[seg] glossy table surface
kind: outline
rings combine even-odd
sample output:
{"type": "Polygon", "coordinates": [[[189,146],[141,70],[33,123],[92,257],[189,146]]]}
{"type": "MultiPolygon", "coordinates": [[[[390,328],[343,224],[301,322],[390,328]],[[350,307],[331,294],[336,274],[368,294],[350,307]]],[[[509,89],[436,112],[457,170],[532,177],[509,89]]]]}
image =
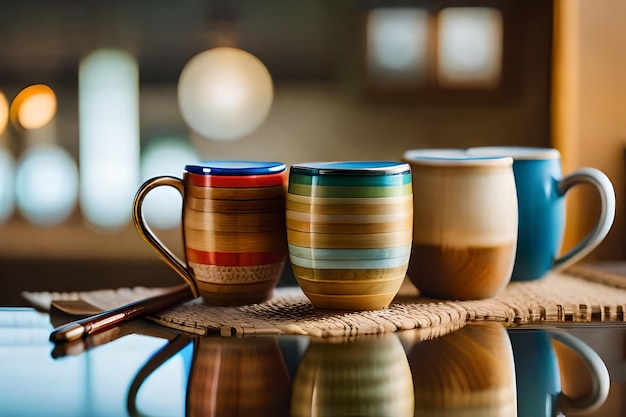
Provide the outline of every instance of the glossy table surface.
{"type": "Polygon", "coordinates": [[[440,416],[559,415],[557,396],[561,388],[576,391],[576,385],[588,376],[580,374],[580,365],[573,365],[574,372],[558,371],[552,347],[536,347],[535,336],[563,331],[586,344],[602,359],[611,376],[608,396],[596,410],[583,414],[589,416],[626,416],[626,349],[626,325],[584,324],[534,328],[506,328],[498,323],[472,324],[435,338],[427,337],[420,331],[403,332],[345,340],[323,340],[300,336],[269,336],[249,338],[199,337],[156,326],[146,320],[138,320],[70,345],[55,346],[48,341],[50,330],[67,320],[26,308],[0,308],[0,416],[193,416],[287,416],[322,415],[383,416],[421,415],[440,416]]]}

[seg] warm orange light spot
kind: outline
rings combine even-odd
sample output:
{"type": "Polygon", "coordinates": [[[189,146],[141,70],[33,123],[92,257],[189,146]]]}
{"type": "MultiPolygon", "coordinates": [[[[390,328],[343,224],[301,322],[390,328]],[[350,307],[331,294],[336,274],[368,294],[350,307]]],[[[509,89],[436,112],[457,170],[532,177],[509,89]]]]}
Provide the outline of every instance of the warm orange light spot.
{"type": "Polygon", "coordinates": [[[19,92],[11,104],[10,113],[11,121],[16,125],[26,129],[37,129],[43,127],[51,121],[56,113],[57,107],[57,100],[54,91],[48,86],[41,84],[36,84],[25,88],[19,92]]]}
{"type": "Polygon", "coordinates": [[[8,122],[9,112],[9,106],[8,102],[6,98],[2,92],[0,92],[0,136],[5,130],[8,122]]]}

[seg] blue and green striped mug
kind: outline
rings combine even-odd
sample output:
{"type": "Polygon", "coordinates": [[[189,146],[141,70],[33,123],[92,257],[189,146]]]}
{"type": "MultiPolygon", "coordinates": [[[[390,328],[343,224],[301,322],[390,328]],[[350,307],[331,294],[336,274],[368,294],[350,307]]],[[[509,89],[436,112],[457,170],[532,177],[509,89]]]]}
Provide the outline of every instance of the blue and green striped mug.
{"type": "Polygon", "coordinates": [[[290,170],[286,206],[287,241],[292,269],[299,284],[314,305],[320,308],[366,310],[383,308],[389,305],[403,282],[409,261],[412,237],[413,203],[411,171],[408,164],[394,161],[343,161],[304,163],[291,166],[290,170]]]}

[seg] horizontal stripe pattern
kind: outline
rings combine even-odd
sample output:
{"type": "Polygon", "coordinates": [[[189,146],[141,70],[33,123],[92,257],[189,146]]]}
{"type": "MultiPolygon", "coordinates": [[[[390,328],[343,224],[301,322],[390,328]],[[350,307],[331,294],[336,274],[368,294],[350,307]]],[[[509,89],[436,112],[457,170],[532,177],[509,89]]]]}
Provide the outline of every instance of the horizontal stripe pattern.
{"type": "Polygon", "coordinates": [[[407,184],[411,183],[412,177],[410,173],[406,173],[391,175],[373,175],[369,176],[361,175],[305,175],[292,172],[289,176],[289,183],[294,184],[299,184],[321,186],[390,186],[407,184]]]}
{"type": "Polygon", "coordinates": [[[349,198],[360,198],[389,197],[407,195],[412,194],[412,184],[408,184],[393,186],[367,187],[369,186],[315,186],[293,183],[289,183],[288,192],[292,194],[323,198],[338,198],[342,197],[349,198]]]}
{"type": "Polygon", "coordinates": [[[265,200],[275,198],[285,199],[286,187],[282,185],[262,187],[242,187],[238,188],[228,187],[214,187],[200,186],[188,184],[185,189],[185,195],[205,199],[228,200],[265,200]]]}
{"type": "Polygon", "coordinates": [[[353,310],[375,310],[388,307],[395,296],[398,290],[386,293],[376,294],[345,294],[340,295],[332,294],[324,294],[309,292],[305,292],[306,296],[310,299],[312,304],[317,308],[326,309],[353,310]]]}
{"type": "Polygon", "coordinates": [[[293,265],[295,265],[306,268],[319,269],[382,269],[393,268],[403,266],[408,266],[409,256],[405,256],[393,258],[379,259],[343,260],[333,259],[329,260],[325,259],[312,259],[302,258],[290,255],[290,260],[293,265]]]}
{"type": "Polygon", "coordinates": [[[221,213],[205,212],[188,209],[184,211],[184,222],[185,226],[191,229],[220,232],[246,233],[269,232],[285,228],[285,220],[284,213],[275,211],[263,213],[221,213]]]}
{"type": "MultiPolygon", "coordinates": [[[[307,222],[287,218],[286,224],[289,229],[305,232],[318,233],[328,233],[364,234],[394,232],[412,229],[413,220],[412,216],[400,221],[394,221],[374,223],[347,223],[328,221],[329,222],[319,221],[307,222]]],[[[358,215],[353,216],[358,218],[358,215]]]]}
{"type": "Polygon", "coordinates": [[[387,206],[391,208],[413,202],[413,195],[408,195],[385,197],[361,198],[335,197],[337,198],[323,198],[300,195],[292,194],[287,194],[286,199],[289,201],[314,206],[367,206],[371,205],[378,206],[387,206]]]}
{"type": "Polygon", "coordinates": [[[412,243],[412,230],[409,229],[395,232],[381,233],[346,234],[320,233],[312,233],[296,231],[291,229],[287,229],[287,239],[289,244],[300,246],[316,248],[337,249],[370,249],[403,246],[412,243]]]}
{"type": "Polygon", "coordinates": [[[307,268],[292,264],[292,270],[296,278],[302,278],[329,281],[336,281],[340,282],[351,281],[370,281],[383,280],[402,277],[406,276],[407,267],[403,265],[395,268],[377,269],[355,269],[351,270],[337,269],[319,269],[307,268]]]}
{"type": "Polygon", "coordinates": [[[203,231],[184,227],[184,232],[186,247],[200,251],[213,252],[231,252],[242,253],[257,252],[261,251],[268,252],[282,251],[287,249],[287,244],[285,231],[280,229],[269,232],[253,233],[234,233],[203,231]]]}
{"type": "Polygon", "coordinates": [[[232,200],[225,200],[205,199],[186,196],[185,201],[185,208],[208,213],[251,213],[284,212],[285,208],[285,199],[280,198],[244,201],[232,200]]]}
{"type": "Polygon", "coordinates": [[[203,251],[187,248],[186,253],[188,262],[206,265],[227,266],[243,266],[266,265],[285,261],[287,257],[287,251],[261,252],[249,252],[245,253],[229,252],[213,252],[203,251]]]}
{"type": "Polygon", "coordinates": [[[330,260],[334,259],[341,260],[372,260],[410,256],[412,244],[389,248],[361,249],[322,249],[298,246],[289,244],[288,249],[290,254],[301,258],[330,260]]]}
{"type": "Polygon", "coordinates": [[[300,278],[298,282],[302,289],[306,293],[310,293],[334,295],[372,295],[381,293],[386,294],[398,291],[405,276],[401,276],[379,281],[344,282],[330,281],[312,280],[300,278]]]}
{"type": "Polygon", "coordinates": [[[323,199],[314,199],[310,202],[299,202],[287,197],[286,204],[286,209],[292,211],[307,213],[334,215],[364,215],[387,214],[391,214],[403,212],[408,212],[413,213],[413,205],[412,198],[407,201],[404,201],[393,204],[360,204],[356,203],[352,204],[348,203],[344,205],[331,205],[321,204],[323,199]]]}
{"type": "Polygon", "coordinates": [[[303,222],[323,223],[356,224],[374,224],[396,222],[400,223],[413,218],[412,211],[399,211],[391,213],[379,214],[322,214],[314,212],[304,212],[291,210],[287,210],[286,215],[287,220],[291,220],[303,222]]]}
{"type": "Polygon", "coordinates": [[[203,175],[186,172],[184,175],[185,182],[190,185],[208,187],[225,187],[238,188],[279,186],[287,184],[287,175],[285,171],[283,172],[259,175],[235,175],[231,176],[221,175],[203,175]]]}
{"type": "Polygon", "coordinates": [[[315,164],[290,170],[288,190],[286,197],[286,223],[289,257],[293,273],[304,292],[317,308],[350,309],[374,309],[386,307],[396,294],[405,277],[410,256],[413,230],[413,206],[412,177],[407,164],[404,171],[395,173],[370,172],[366,164],[349,162],[345,163],[315,164]]]}

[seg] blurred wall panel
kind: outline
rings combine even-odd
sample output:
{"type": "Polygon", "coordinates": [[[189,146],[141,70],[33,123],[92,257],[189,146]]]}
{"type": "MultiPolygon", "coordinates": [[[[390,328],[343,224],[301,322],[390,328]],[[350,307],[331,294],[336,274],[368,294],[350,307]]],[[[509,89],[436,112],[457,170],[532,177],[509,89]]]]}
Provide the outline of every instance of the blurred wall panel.
{"type": "MultiPolygon", "coordinates": [[[[623,259],[625,255],[625,217],[622,204],[625,200],[624,163],[624,148],[626,144],[626,53],[626,30],[623,25],[626,15],[626,3],[609,0],[599,0],[592,2],[581,0],[557,0],[555,4],[555,63],[553,69],[553,144],[562,151],[565,172],[570,172],[578,167],[589,166],[600,169],[608,175],[616,188],[617,210],[614,226],[605,240],[587,259],[623,259]]],[[[599,211],[599,201],[592,190],[575,189],[568,198],[567,207],[569,219],[563,249],[570,247],[584,236],[596,221],[599,211]]]]}

